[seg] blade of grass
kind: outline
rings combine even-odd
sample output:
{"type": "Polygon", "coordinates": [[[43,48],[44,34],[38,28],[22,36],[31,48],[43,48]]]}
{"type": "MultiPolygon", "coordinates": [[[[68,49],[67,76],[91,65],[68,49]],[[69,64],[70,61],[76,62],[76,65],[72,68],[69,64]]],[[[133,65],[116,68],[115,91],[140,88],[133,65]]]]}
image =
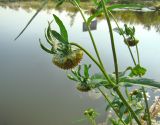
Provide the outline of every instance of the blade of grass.
{"type": "Polygon", "coordinates": [[[22,34],[33,20],[37,15],[44,7],[48,2],[48,0],[45,0],[40,7],[32,17],[28,22],[21,32],[19,34],[14,40],[17,40],[22,34]]]}

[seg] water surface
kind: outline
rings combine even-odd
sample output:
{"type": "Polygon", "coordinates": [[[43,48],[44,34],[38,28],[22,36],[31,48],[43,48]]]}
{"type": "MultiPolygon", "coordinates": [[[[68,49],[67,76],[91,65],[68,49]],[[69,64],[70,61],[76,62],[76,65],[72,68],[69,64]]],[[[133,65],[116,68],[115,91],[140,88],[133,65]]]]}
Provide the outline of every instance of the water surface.
{"type": "MultiPolygon", "coordinates": [[[[52,64],[52,56],[44,52],[39,45],[38,39],[41,38],[44,43],[46,43],[44,36],[44,30],[47,26],[47,23],[53,19],[52,15],[53,13],[59,16],[64,23],[68,31],[70,41],[73,41],[79,43],[87,49],[94,55],[95,55],[91,41],[87,32],[83,32],[82,26],[83,22],[80,13],[64,10],[61,11],[53,9],[46,9],[39,13],[35,19],[21,37],[16,41],[13,40],[36,11],[35,9],[30,8],[29,11],[20,6],[17,9],[8,7],[1,6],[0,9],[0,83],[0,125],[66,125],[70,125],[74,124],[79,125],[88,125],[86,120],[79,122],[77,120],[83,119],[83,111],[87,108],[92,107],[102,114],[98,117],[99,122],[105,121],[106,116],[104,111],[105,105],[103,98],[98,98],[92,93],[81,93],[76,90],[75,83],[67,79],[66,75],[67,73],[59,69],[52,64]]],[[[124,22],[135,26],[136,30],[136,36],[140,39],[139,48],[141,60],[141,64],[148,69],[146,76],[154,79],[159,80],[160,73],[159,69],[160,65],[160,37],[159,26],[160,22],[158,18],[159,12],[137,13],[115,12],[114,14],[120,19],[119,23],[122,27],[124,22]],[[147,13],[151,17],[146,18],[147,13]],[[146,24],[145,20],[148,21],[146,24]]],[[[97,29],[93,31],[94,37],[107,71],[112,72],[114,69],[112,56],[107,25],[105,20],[98,18],[97,29]]],[[[119,66],[119,70],[123,70],[129,65],[133,65],[129,52],[121,37],[115,33],[115,37],[119,66]]],[[[99,71],[95,65],[90,60],[86,55],[81,63],[81,64],[88,63],[86,64],[92,63],[92,73],[99,72],[99,71]]],[[[52,26],[58,31],[58,26],[54,23],[52,26]]],[[[113,27],[116,27],[113,21],[113,27]]]]}

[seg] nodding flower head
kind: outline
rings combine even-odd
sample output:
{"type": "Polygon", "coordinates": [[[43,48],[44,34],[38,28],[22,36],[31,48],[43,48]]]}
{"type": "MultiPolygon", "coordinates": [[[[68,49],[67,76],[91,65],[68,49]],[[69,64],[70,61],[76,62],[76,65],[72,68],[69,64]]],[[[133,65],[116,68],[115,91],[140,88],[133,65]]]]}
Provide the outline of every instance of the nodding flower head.
{"type": "Polygon", "coordinates": [[[91,90],[91,87],[89,85],[80,83],[77,85],[77,90],[79,90],[81,92],[87,92],[91,90]]]}
{"type": "Polygon", "coordinates": [[[130,38],[128,38],[125,40],[124,41],[128,46],[132,47],[137,45],[139,41],[139,40],[129,37],[130,38]]]}
{"type": "Polygon", "coordinates": [[[49,25],[45,33],[45,35],[47,42],[51,45],[51,49],[46,48],[40,41],[40,44],[42,49],[47,52],[54,55],[52,60],[53,64],[54,64],[59,67],[63,69],[71,69],[78,65],[78,64],[81,60],[83,56],[83,51],[81,49],[77,48],[73,48],[73,46],[71,46],[69,41],[68,38],[68,34],[66,29],[61,20],[55,15],[53,15],[55,20],[58,25],[60,29],[60,33],[59,33],[56,31],[51,29],[51,23],[49,23],[49,25]]]}
{"type": "Polygon", "coordinates": [[[52,61],[55,65],[63,69],[71,69],[77,66],[83,57],[83,51],[79,49],[74,49],[76,50],[72,50],[66,54],[67,53],[58,53],[54,54],[52,61]]]}

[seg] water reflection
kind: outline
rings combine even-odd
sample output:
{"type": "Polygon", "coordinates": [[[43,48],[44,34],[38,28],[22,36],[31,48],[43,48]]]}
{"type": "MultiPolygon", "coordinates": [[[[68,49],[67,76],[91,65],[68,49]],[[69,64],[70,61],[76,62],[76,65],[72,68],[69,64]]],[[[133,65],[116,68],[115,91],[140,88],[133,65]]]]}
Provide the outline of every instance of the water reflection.
{"type": "MultiPolygon", "coordinates": [[[[157,31],[155,32],[160,32],[160,11],[150,11],[146,12],[138,11],[113,11],[114,16],[120,21],[125,22],[123,23],[138,24],[143,25],[145,29],[149,30],[152,28],[153,28],[157,31]]],[[[22,8],[27,12],[31,12],[33,9],[37,10],[38,8],[42,3],[40,2],[36,2],[31,1],[33,2],[10,2],[6,4],[7,3],[0,3],[0,6],[6,8],[8,8],[7,7],[18,11],[21,7],[22,8]]],[[[71,5],[66,3],[62,6],[56,9],[57,10],[61,13],[64,11],[68,13],[68,17],[69,16],[71,20],[70,19],[70,23],[71,27],[75,23],[75,18],[77,14],[78,10],[74,7],[71,5]]],[[[56,4],[57,3],[53,2],[50,1],[47,5],[47,7],[43,9],[45,10],[49,13],[51,12],[53,8],[55,8],[56,4]]],[[[87,2],[83,4],[82,3],[82,8],[86,9],[84,10],[88,9],[86,4],[91,4],[87,2]]],[[[92,11],[92,7],[89,6],[90,9],[85,12],[89,15],[90,15],[90,11],[92,11]]],[[[103,16],[98,18],[99,20],[103,20],[103,16]]],[[[85,28],[84,26],[83,30],[85,28]]]]}
{"type": "Polygon", "coordinates": [[[118,20],[121,20],[122,22],[129,23],[134,25],[135,24],[139,25],[143,25],[145,29],[146,28],[148,30],[150,30],[152,27],[155,28],[156,32],[160,32],[160,11],[156,11],[144,12],[126,11],[115,11],[117,12],[113,12],[114,16],[116,16],[118,20]]]}

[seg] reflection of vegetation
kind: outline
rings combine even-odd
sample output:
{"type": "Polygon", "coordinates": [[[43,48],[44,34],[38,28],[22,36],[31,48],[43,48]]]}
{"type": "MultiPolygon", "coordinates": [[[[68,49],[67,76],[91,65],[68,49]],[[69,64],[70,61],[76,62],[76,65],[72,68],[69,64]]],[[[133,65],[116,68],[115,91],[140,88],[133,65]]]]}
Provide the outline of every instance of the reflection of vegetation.
{"type": "Polygon", "coordinates": [[[117,12],[113,12],[115,17],[117,17],[117,19],[122,21],[126,23],[135,24],[139,24],[144,25],[145,28],[149,30],[152,28],[150,27],[154,27],[158,33],[159,31],[160,33],[160,11],[144,12],[127,11],[115,11],[117,12]]]}
{"type": "MultiPolygon", "coordinates": [[[[155,28],[157,32],[160,32],[160,11],[145,12],[133,11],[114,11],[113,13],[115,17],[116,17],[120,20],[126,23],[135,24],[139,24],[143,25],[146,29],[150,30],[153,26],[155,28]]],[[[30,1],[8,2],[0,2],[0,6],[5,8],[8,7],[12,9],[19,10],[17,9],[22,8],[24,9],[28,12],[30,12],[32,8],[33,9],[38,9],[41,4],[43,3],[39,2],[36,2],[39,0],[30,2],[32,1],[30,1]]],[[[70,25],[73,25],[75,18],[77,12],[78,12],[77,8],[76,8],[69,4],[63,4],[63,6],[56,8],[59,12],[63,11],[67,11],[68,13],[68,15],[71,19],[70,25]]],[[[55,8],[55,4],[54,0],[49,2],[44,10],[48,10],[47,11],[52,9],[55,8]]],[[[93,8],[91,2],[82,2],[81,5],[85,10],[89,8],[88,7],[91,9],[93,8]]],[[[100,20],[104,18],[103,17],[99,17],[100,20]]],[[[86,14],[91,14],[87,12],[86,10],[86,14]]],[[[124,0],[120,0],[122,1],[124,0]]]]}

